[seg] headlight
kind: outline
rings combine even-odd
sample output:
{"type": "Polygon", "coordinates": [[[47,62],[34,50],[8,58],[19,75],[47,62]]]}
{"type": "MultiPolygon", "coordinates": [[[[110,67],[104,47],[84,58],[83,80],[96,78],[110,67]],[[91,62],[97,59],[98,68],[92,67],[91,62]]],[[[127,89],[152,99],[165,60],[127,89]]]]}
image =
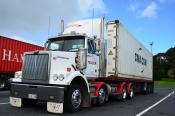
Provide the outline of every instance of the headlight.
{"type": "Polygon", "coordinates": [[[58,76],[58,74],[54,74],[53,76],[53,80],[56,81],[58,78],[61,82],[64,78],[64,76],[65,75],[61,74],[58,76]]]}
{"type": "Polygon", "coordinates": [[[58,78],[61,82],[64,78],[64,75],[62,74],[60,74],[58,78]]]}
{"type": "Polygon", "coordinates": [[[53,80],[56,81],[58,78],[58,74],[54,74],[53,76],[53,80]]]}

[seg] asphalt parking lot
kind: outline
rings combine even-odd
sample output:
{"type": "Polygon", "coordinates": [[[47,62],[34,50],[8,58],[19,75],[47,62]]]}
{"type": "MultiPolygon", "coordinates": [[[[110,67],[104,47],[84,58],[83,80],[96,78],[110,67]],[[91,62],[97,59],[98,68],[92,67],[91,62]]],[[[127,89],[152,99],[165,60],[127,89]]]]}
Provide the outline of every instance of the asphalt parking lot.
{"type": "MultiPolygon", "coordinates": [[[[80,112],[73,113],[69,113],[65,112],[62,116],[136,116],[134,115],[141,116],[175,116],[175,86],[155,86],[155,93],[146,95],[140,94],[135,95],[134,99],[123,102],[114,100],[110,100],[109,102],[102,106],[87,108],[82,109],[80,112]]],[[[5,90],[7,91],[0,91],[0,116],[24,116],[22,115],[29,116],[54,116],[58,114],[47,113],[46,108],[46,104],[44,104],[40,103],[34,106],[27,106],[22,108],[18,108],[12,107],[9,104],[9,98],[8,100],[9,95],[9,91],[5,90]]]]}

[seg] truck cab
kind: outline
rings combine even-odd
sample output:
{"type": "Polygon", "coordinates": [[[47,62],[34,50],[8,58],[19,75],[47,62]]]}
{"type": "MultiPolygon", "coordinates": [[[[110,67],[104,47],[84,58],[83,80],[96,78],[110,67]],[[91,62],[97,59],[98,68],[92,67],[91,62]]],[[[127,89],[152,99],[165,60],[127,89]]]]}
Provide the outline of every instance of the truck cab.
{"type": "MultiPolygon", "coordinates": [[[[66,68],[71,69],[70,73],[71,72],[73,71],[72,66],[77,69],[82,71],[87,77],[92,78],[97,77],[98,75],[98,70],[99,66],[98,61],[99,61],[99,57],[96,53],[96,45],[95,41],[97,41],[93,38],[88,37],[84,35],[62,35],[62,36],[54,38],[49,39],[49,41],[47,41],[46,51],[51,51],[52,53],[53,59],[54,57],[56,61],[58,57],[59,61],[60,59],[59,54],[62,54],[63,59],[69,57],[69,60],[64,60],[58,63],[57,65],[60,66],[58,65],[62,66],[59,70],[67,70],[66,68]],[[80,49],[84,50],[84,51],[86,55],[83,60],[87,60],[83,62],[85,66],[82,68],[83,67],[78,65],[81,65],[77,63],[78,58],[76,58],[77,53],[80,49]],[[63,68],[63,64],[67,64],[67,67],[66,65],[65,69],[63,68]]],[[[57,71],[56,69],[55,71],[57,71]]],[[[66,73],[65,71],[64,73],[66,73]]]]}
{"type": "Polygon", "coordinates": [[[88,81],[97,78],[99,75],[99,52],[101,52],[99,49],[99,45],[100,40],[95,38],[91,38],[83,34],[69,34],[67,35],[62,35],[52,38],[48,39],[45,45],[45,51],[37,51],[25,53],[22,71],[16,72],[15,77],[11,84],[11,91],[10,104],[13,106],[20,107],[27,102],[37,101],[38,100],[47,101],[47,109],[49,112],[62,113],[63,111],[63,104],[72,112],[79,110],[82,105],[86,106],[90,104],[90,94],[89,85],[88,81]],[[53,106],[57,106],[57,110],[53,110],[53,106]],[[84,97],[86,100],[81,99],[84,97]],[[67,99],[66,101],[63,99],[67,99]]]}

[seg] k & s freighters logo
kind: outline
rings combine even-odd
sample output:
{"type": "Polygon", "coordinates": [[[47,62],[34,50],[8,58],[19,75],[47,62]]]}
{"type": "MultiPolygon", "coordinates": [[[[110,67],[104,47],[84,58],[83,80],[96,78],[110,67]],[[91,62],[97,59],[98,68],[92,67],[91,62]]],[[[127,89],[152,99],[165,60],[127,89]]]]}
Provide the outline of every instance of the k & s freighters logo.
{"type": "Polygon", "coordinates": [[[72,25],[68,25],[67,28],[72,27],[81,27],[83,25],[77,24],[70,24],[72,25]]]}

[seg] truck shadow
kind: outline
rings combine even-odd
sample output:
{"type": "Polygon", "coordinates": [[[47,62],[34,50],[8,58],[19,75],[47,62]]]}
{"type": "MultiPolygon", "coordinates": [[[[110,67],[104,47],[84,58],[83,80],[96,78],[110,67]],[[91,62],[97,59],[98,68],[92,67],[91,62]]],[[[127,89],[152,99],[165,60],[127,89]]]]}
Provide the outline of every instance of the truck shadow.
{"type": "MultiPolygon", "coordinates": [[[[130,100],[128,98],[126,101],[116,100],[115,98],[111,97],[109,101],[101,106],[97,106],[93,105],[92,107],[88,108],[82,108],[82,110],[78,112],[72,113],[67,112],[65,111],[63,115],[64,116],[70,115],[73,116],[82,116],[80,115],[86,116],[90,116],[88,115],[94,116],[92,115],[97,116],[97,113],[103,113],[107,114],[111,112],[116,112],[116,108],[118,110],[130,109],[134,109],[134,107],[138,107],[138,108],[143,105],[143,99],[145,99],[145,102],[150,102],[151,100],[155,101],[157,100],[157,96],[162,96],[157,93],[152,93],[154,94],[136,94],[134,98],[130,100]]],[[[54,116],[59,114],[48,113],[47,110],[47,106],[45,102],[39,102],[35,105],[29,105],[24,107],[23,109],[27,110],[31,109],[33,113],[34,112],[41,114],[46,115],[46,114],[50,116],[54,116]]]]}

